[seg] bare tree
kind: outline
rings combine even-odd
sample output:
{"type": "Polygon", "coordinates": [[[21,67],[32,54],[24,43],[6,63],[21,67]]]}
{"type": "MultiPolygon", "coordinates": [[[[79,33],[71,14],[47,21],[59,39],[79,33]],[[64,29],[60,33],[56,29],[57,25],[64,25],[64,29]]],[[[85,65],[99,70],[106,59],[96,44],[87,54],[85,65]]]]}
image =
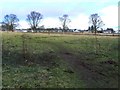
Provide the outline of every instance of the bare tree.
{"type": "Polygon", "coordinates": [[[67,17],[70,17],[66,14],[65,14],[61,17],[59,17],[59,19],[62,23],[63,31],[67,32],[66,31],[67,28],[68,30],[68,25],[66,25],[72,21],[67,17]]]}
{"type": "Polygon", "coordinates": [[[15,27],[19,26],[18,25],[18,22],[19,20],[15,14],[11,14],[9,15],[5,15],[4,20],[2,23],[2,28],[9,31],[14,31],[15,27]]]}
{"type": "Polygon", "coordinates": [[[101,20],[100,15],[99,17],[97,13],[95,14],[91,14],[89,18],[89,22],[92,26],[94,30],[93,30],[95,33],[96,35],[97,30],[104,25],[103,21],[101,20]]]}
{"type": "Polygon", "coordinates": [[[98,29],[104,25],[103,21],[101,20],[100,15],[99,17],[97,13],[95,14],[91,14],[90,18],[88,19],[90,19],[89,23],[91,24],[91,31],[95,33],[95,41],[94,46],[95,50],[95,54],[99,54],[98,53],[100,50],[100,43],[98,39],[96,34],[98,29]]]}
{"type": "Polygon", "coordinates": [[[43,19],[43,15],[42,14],[38,12],[32,11],[31,13],[27,15],[27,19],[26,19],[28,22],[31,28],[31,29],[35,31],[37,29],[39,22],[40,24],[41,19],[43,19]]]}

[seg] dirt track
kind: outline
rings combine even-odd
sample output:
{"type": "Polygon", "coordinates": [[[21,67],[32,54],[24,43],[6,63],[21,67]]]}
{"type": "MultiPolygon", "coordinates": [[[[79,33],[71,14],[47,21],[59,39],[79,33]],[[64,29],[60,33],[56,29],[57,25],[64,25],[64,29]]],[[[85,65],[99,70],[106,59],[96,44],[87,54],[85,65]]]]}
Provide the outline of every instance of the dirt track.
{"type": "Polygon", "coordinates": [[[114,85],[112,81],[107,77],[103,74],[100,72],[96,70],[92,69],[88,63],[84,63],[81,59],[80,61],[80,58],[77,57],[73,54],[66,51],[68,50],[63,49],[65,50],[61,49],[60,53],[59,51],[59,55],[67,64],[68,62],[69,69],[70,67],[72,71],[78,75],[78,79],[84,81],[85,85],[86,83],[86,88],[114,88],[118,87],[118,85],[114,85]]]}

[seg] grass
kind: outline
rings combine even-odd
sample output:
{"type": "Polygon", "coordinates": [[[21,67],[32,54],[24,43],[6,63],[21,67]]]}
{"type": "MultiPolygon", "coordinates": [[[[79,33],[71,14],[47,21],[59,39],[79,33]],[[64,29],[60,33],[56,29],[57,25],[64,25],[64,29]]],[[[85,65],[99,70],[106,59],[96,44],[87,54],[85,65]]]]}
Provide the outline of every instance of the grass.
{"type": "Polygon", "coordinates": [[[77,79],[74,73],[73,75],[72,75],[68,73],[64,72],[65,67],[61,66],[54,68],[50,69],[52,68],[42,67],[38,65],[28,66],[22,66],[16,67],[8,66],[8,65],[4,68],[3,69],[3,86],[7,88],[55,88],[74,87],[78,86],[76,87],[84,87],[83,82],[82,82],[78,80],[77,79]],[[74,83],[71,83],[72,82],[74,83]]]}
{"type": "MultiPolygon", "coordinates": [[[[89,80],[86,84],[86,80],[82,79],[82,76],[86,76],[80,71],[76,72],[75,69],[77,68],[72,67],[71,62],[69,63],[66,61],[69,59],[74,62],[76,62],[76,59],[69,58],[69,55],[73,55],[73,57],[77,58],[77,61],[80,61],[80,65],[79,63],[74,66],[77,66],[82,65],[82,67],[87,68],[90,72],[91,70],[99,74],[100,76],[98,76],[101,80],[100,82],[98,78],[98,82],[92,83],[93,88],[94,87],[117,87],[118,81],[117,83],[118,69],[118,37],[108,36],[98,36],[98,41],[96,45],[95,38],[95,37],[91,35],[76,35],[54,34],[44,34],[34,33],[36,34],[28,33],[24,33],[25,37],[22,37],[23,33],[3,32],[3,42],[2,40],[3,48],[3,57],[2,61],[3,67],[3,87],[6,88],[12,88],[10,87],[17,88],[87,88],[89,83],[91,83],[89,80]],[[26,60],[24,60],[23,55],[24,57],[23,44],[23,38],[26,42],[24,43],[26,51],[26,60]],[[96,47],[97,49],[97,53],[95,53],[96,47]],[[104,76],[102,79],[100,75],[104,76]]],[[[83,72],[85,72],[84,69],[83,72]]]]}

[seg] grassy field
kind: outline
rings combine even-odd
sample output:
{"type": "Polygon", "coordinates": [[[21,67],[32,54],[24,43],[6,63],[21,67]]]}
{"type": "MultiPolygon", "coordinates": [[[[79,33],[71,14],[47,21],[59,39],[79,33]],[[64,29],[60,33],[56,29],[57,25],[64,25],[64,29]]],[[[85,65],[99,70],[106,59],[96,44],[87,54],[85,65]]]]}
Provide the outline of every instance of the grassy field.
{"type": "Polygon", "coordinates": [[[94,35],[77,35],[55,34],[25,33],[3,32],[2,35],[2,40],[3,38],[2,45],[3,43],[2,51],[3,55],[2,59],[3,75],[3,83],[2,83],[4,88],[58,88],[91,88],[89,87],[96,88],[113,88],[118,87],[118,74],[119,76],[118,69],[118,37],[114,36],[97,36],[97,43],[94,35]]]}

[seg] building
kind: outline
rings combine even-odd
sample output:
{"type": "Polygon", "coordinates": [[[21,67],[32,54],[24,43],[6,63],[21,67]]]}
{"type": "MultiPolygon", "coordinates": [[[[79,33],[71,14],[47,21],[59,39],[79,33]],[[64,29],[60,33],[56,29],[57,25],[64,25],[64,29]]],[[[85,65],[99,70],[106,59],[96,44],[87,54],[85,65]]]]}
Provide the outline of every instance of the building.
{"type": "Polygon", "coordinates": [[[110,33],[108,34],[113,33],[114,33],[116,32],[112,29],[114,28],[108,28],[105,30],[103,30],[103,33],[110,33]]]}

